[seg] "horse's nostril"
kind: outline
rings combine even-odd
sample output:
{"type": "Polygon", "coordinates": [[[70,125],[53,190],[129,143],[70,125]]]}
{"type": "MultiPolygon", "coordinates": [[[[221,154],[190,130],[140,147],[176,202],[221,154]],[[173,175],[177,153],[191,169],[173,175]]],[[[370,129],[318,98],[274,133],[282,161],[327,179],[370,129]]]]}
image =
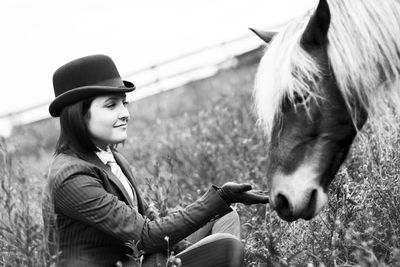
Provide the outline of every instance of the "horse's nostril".
{"type": "Polygon", "coordinates": [[[284,195],[280,194],[278,194],[275,199],[275,208],[278,212],[282,214],[286,214],[290,213],[290,204],[288,200],[284,195]]]}
{"type": "Polygon", "coordinates": [[[317,199],[318,195],[318,190],[314,189],[313,191],[312,189],[310,196],[309,194],[309,199],[306,206],[303,207],[299,214],[299,217],[304,219],[306,220],[310,220],[314,215],[316,208],[317,199]]]}
{"type": "Polygon", "coordinates": [[[317,195],[317,191],[318,190],[314,189],[311,194],[309,206],[314,206],[316,201],[317,195]]]}
{"type": "Polygon", "coordinates": [[[311,219],[312,218],[316,208],[317,198],[318,192],[315,188],[314,190],[312,190],[309,203],[308,205],[308,209],[307,210],[309,214],[307,219],[311,219]]]}

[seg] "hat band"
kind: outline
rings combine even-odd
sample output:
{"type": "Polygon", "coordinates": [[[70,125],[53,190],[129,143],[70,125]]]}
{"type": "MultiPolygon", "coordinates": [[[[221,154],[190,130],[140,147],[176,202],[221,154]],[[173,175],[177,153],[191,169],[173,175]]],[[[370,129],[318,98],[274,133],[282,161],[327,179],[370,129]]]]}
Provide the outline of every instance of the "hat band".
{"type": "Polygon", "coordinates": [[[121,78],[117,77],[119,78],[114,78],[100,81],[100,82],[92,84],[94,85],[103,86],[120,87],[124,87],[124,84],[121,78]]]}

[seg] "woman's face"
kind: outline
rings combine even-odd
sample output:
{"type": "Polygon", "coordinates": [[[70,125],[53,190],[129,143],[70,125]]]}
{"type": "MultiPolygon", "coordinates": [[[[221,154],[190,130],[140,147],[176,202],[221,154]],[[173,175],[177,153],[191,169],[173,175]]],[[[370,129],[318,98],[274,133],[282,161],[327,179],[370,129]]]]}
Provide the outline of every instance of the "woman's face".
{"type": "Polygon", "coordinates": [[[127,137],[127,126],[130,116],[126,106],[127,104],[125,94],[113,94],[111,95],[99,96],[94,99],[89,109],[89,113],[87,125],[89,131],[96,146],[100,148],[104,149],[109,145],[116,144],[124,141],[127,137]]]}

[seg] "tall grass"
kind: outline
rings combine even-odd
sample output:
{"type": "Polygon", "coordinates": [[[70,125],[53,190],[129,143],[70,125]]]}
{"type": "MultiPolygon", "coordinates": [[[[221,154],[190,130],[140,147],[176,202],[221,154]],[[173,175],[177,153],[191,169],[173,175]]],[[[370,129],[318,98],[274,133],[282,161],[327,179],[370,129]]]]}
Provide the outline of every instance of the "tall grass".
{"type": "MultiPolygon", "coordinates": [[[[164,215],[177,207],[184,206],[197,198],[212,184],[222,185],[225,181],[251,182],[257,188],[265,189],[266,157],[264,139],[256,125],[252,110],[251,92],[256,65],[248,65],[221,72],[213,78],[195,82],[178,89],[134,103],[130,107],[133,120],[129,129],[130,137],[120,149],[128,159],[145,195],[164,215]]],[[[390,133],[384,143],[376,140],[374,132],[367,126],[352,148],[351,155],[340,170],[331,188],[329,206],[313,221],[283,222],[265,205],[248,206],[238,205],[237,209],[241,217],[246,266],[400,266],[400,165],[399,132],[390,133]]],[[[40,235],[43,231],[40,210],[40,189],[43,184],[47,166],[45,162],[50,160],[57,130],[50,130],[52,123],[43,122],[48,126],[32,125],[30,129],[19,129],[26,136],[31,136],[28,132],[33,132],[40,137],[39,147],[33,140],[19,145],[31,153],[20,153],[13,148],[22,140],[16,136],[6,142],[12,149],[2,151],[2,175],[0,231],[0,259],[5,266],[39,266],[50,264],[40,235]],[[9,163],[13,157],[20,163],[16,164],[9,163]]]]}
{"type": "Polygon", "coordinates": [[[0,266],[48,266],[51,262],[43,240],[43,228],[40,204],[40,190],[34,185],[30,184],[31,180],[29,176],[13,158],[8,151],[5,141],[1,139],[0,146],[0,178],[1,176],[0,198],[0,266]]]}

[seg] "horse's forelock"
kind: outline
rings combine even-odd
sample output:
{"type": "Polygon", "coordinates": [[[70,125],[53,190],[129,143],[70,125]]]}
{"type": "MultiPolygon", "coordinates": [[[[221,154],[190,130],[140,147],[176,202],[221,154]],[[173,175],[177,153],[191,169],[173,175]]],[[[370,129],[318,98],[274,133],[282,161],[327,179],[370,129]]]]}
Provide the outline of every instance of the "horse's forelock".
{"type": "Polygon", "coordinates": [[[320,70],[314,59],[300,47],[300,38],[308,20],[307,18],[300,18],[287,25],[286,29],[278,34],[268,48],[266,52],[261,60],[256,77],[254,93],[257,113],[259,118],[259,124],[263,129],[268,140],[271,138],[272,130],[275,121],[279,121],[282,115],[281,111],[284,98],[288,98],[292,103],[297,95],[308,95],[308,97],[317,97],[316,92],[311,90],[317,83],[320,78],[321,74],[320,70]]]}
{"type": "MultiPolygon", "coordinates": [[[[354,120],[358,111],[355,106],[350,104],[356,99],[360,100],[370,117],[387,111],[393,107],[400,111],[400,92],[397,88],[400,76],[400,42],[398,38],[400,34],[400,3],[396,0],[377,1],[373,0],[337,0],[328,2],[332,18],[328,36],[328,57],[340,89],[354,120]]],[[[262,59],[257,73],[254,93],[257,113],[259,117],[259,123],[265,131],[268,140],[271,136],[274,120],[280,120],[282,101],[284,97],[294,98],[294,92],[302,93],[307,92],[316,97],[317,92],[311,90],[319,89],[316,85],[321,75],[318,65],[300,45],[300,38],[308,21],[309,15],[293,21],[281,32],[275,37],[262,59]]]]}

